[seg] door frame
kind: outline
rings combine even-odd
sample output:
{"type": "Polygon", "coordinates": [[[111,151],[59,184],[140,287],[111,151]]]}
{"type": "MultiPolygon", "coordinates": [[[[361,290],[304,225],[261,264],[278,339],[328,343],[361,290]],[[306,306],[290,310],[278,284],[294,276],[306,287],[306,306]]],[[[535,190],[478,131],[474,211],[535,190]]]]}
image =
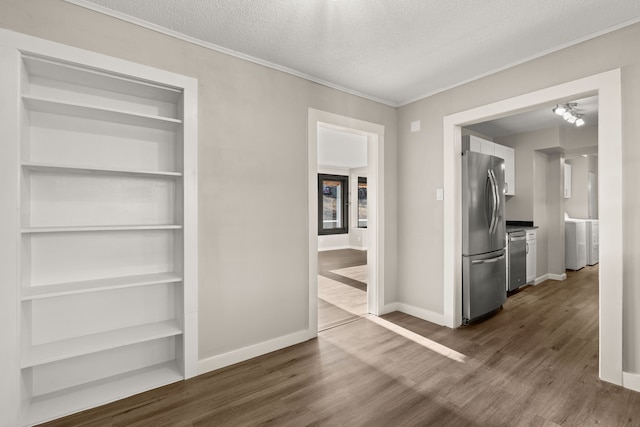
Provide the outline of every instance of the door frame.
{"type": "Polygon", "coordinates": [[[623,384],[623,244],[622,167],[621,70],[616,69],[446,116],[443,123],[444,137],[444,188],[446,196],[444,206],[444,319],[447,326],[454,328],[461,324],[461,209],[460,193],[461,169],[459,158],[461,147],[461,127],[503,117],[533,109],[537,106],[563,102],[587,96],[598,95],[599,109],[598,149],[599,159],[598,187],[608,189],[600,194],[599,206],[600,234],[599,301],[599,375],[601,379],[619,385],[623,384]]]}
{"type": "Polygon", "coordinates": [[[327,127],[363,135],[367,137],[367,162],[368,166],[367,183],[368,224],[367,231],[367,297],[368,313],[376,315],[382,314],[384,306],[384,171],[383,165],[384,154],[384,126],[336,114],[309,108],[308,113],[308,178],[309,278],[309,310],[308,331],[310,339],[318,335],[318,318],[318,195],[317,177],[318,173],[317,154],[317,131],[319,126],[327,127]]]}

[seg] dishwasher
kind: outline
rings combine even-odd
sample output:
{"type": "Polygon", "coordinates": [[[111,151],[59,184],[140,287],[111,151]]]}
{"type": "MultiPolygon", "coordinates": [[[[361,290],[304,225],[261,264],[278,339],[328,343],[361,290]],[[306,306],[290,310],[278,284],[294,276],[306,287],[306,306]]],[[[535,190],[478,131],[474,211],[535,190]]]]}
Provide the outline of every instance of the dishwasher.
{"type": "Polygon", "coordinates": [[[526,284],[526,232],[523,230],[508,232],[508,268],[509,274],[507,288],[508,291],[513,291],[526,284]]]}

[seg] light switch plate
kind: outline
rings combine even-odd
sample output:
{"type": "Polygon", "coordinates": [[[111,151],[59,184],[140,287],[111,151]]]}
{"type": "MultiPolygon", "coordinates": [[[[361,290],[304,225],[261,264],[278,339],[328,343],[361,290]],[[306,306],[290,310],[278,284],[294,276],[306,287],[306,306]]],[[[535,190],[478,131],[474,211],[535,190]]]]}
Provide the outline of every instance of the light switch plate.
{"type": "Polygon", "coordinates": [[[444,199],[444,193],[443,189],[437,189],[436,192],[436,200],[441,201],[444,199]]]}
{"type": "Polygon", "coordinates": [[[411,122],[411,132],[415,132],[420,131],[421,127],[420,126],[420,120],[411,122]]]}

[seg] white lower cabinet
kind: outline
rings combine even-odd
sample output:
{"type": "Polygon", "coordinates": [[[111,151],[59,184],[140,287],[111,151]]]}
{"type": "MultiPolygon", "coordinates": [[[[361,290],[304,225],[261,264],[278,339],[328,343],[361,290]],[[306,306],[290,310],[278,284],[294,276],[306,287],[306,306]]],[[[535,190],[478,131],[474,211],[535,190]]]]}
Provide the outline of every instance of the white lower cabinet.
{"type": "Polygon", "coordinates": [[[19,262],[14,276],[17,300],[12,300],[18,348],[13,393],[21,399],[12,412],[0,414],[0,425],[32,425],[196,375],[197,335],[194,319],[197,315],[197,283],[195,118],[197,82],[193,79],[67,47],[20,36],[13,48],[5,47],[15,33],[2,32],[4,62],[3,75],[13,77],[0,83],[3,97],[11,97],[17,107],[17,124],[1,118],[16,137],[2,142],[12,144],[19,160],[3,158],[1,166],[15,171],[15,178],[1,188],[16,196],[14,210],[20,214],[15,228],[2,230],[16,235],[13,245],[5,242],[1,249],[19,262]]]}
{"type": "Polygon", "coordinates": [[[536,254],[537,249],[536,240],[536,230],[535,229],[531,230],[526,230],[526,279],[527,283],[535,283],[537,275],[536,271],[537,267],[536,254]]]}

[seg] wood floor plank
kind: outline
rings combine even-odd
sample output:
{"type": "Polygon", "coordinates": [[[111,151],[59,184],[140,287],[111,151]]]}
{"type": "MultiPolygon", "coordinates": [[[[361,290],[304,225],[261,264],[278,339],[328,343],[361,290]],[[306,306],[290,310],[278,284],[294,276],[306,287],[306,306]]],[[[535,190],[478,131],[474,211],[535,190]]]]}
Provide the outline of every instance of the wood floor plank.
{"type": "MultiPolygon", "coordinates": [[[[453,330],[426,322],[396,311],[382,317],[386,323],[366,317],[321,332],[316,339],[238,364],[49,423],[48,426],[259,426],[469,426],[542,427],[565,426],[640,426],[640,394],[598,380],[598,270],[596,266],[569,273],[566,281],[529,286],[509,297],[502,310],[488,321],[453,330]],[[464,356],[457,360],[437,346],[428,347],[431,341],[464,356]],[[402,335],[388,327],[389,323],[408,332],[402,335]]],[[[332,270],[340,267],[338,262],[325,260],[332,270]]]]}

